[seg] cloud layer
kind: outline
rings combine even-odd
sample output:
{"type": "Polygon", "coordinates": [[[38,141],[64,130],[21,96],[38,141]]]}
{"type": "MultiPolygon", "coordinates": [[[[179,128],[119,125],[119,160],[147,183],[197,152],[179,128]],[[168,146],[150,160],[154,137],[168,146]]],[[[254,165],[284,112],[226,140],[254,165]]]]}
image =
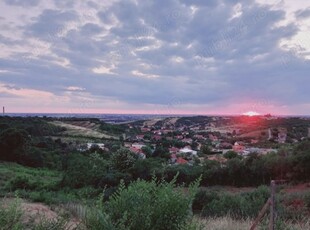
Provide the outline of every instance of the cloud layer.
{"type": "Polygon", "coordinates": [[[13,112],[55,112],[148,113],[174,113],[237,114],[252,110],[262,113],[287,114],[310,114],[309,90],[310,80],[309,76],[310,36],[307,32],[310,26],[310,3],[306,8],[304,1],[300,0],[300,8],[292,8],[281,1],[267,4],[261,1],[248,0],[233,1],[229,0],[215,1],[186,0],[152,1],[133,0],[123,1],[63,1],[55,0],[41,1],[37,0],[25,1],[14,0],[1,2],[0,6],[4,13],[0,19],[0,95],[4,105],[13,112]]]}

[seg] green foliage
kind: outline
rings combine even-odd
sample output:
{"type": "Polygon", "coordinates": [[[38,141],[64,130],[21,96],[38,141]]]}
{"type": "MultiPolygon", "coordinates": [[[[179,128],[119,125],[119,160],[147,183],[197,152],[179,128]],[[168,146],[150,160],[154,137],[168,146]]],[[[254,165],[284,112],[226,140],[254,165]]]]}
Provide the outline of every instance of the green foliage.
{"type": "Polygon", "coordinates": [[[109,132],[107,133],[112,134],[119,135],[125,133],[126,129],[127,128],[123,125],[114,124],[110,124],[103,122],[101,122],[100,127],[101,130],[104,131],[109,132]]]}
{"type": "Polygon", "coordinates": [[[208,155],[212,154],[211,148],[207,145],[203,145],[201,148],[201,152],[204,154],[208,155]]]}
{"type": "Polygon", "coordinates": [[[27,146],[29,141],[29,135],[25,130],[21,130],[10,128],[11,129],[7,129],[0,134],[0,147],[1,151],[0,156],[0,160],[9,161],[21,162],[26,151],[27,146]]]}
{"type": "Polygon", "coordinates": [[[100,155],[95,153],[89,156],[85,156],[80,154],[71,155],[68,161],[68,166],[62,182],[63,186],[67,186],[75,188],[80,188],[86,186],[91,185],[95,186],[99,184],[100,180],[106,175],[108,167],[107,161],[103,159],[100,155]]]}
{"type": "Polygon", "coordinates": [[[59,185],[61,178],[61,173],[56,171],[45,169],[37,169],[26,167],[13,163],[0,163],[0,184],[2,188],[8,191],[15,191],[16,189],[39,190],[56,190],[59,185]]]}
{"type": "Polygon", "coordinates": [[[15,201],[8,203],[1,202],[0,205],[0,229],[7,230],[19,230],[23,229],[23,227],[21,223],[22,212],[19,205],[20,204],[19,200],[16,199],[15,201]]]}
{"type": "Polygon", "coordinates": [[[147,157],[151,157],[152,153],[152,149],[148,146],[143,146],[145,147],[141,147],[143,148],[141,149],[146,156],[147,157]]]}
{"type": "Polygon", "coordinates": [[[251,192],[246,192],[239,194],[217,193],[212,192],[210,193],[206,192],[204,196],[201,193],[199,197],[200,201],[205,201],[203,209],[202,215],[210,217],[216,217],[225,216],[229,215],[235,218],[239,219],[251,217],[252,218],[256,217],[258,213],[265,203],[269,197],[269,191],[267,187],[263,186],[251,192]]]}
{"type": "Polygon", "coordinates": [[[241,158],[241,156],[237,155],[239,154],[233,151],[228,151],[223,155],[226,159],[241,158]]]}
{"type": "Polygon", "coordinates": [[[306,207],[310,210],[310,192],[308,192],[305,196],[304,198],[306,207]]]}
{"type": "Polygon", "coordinates": [[[111,167],[120,172],[125,172],[131,169],[137,160],[138,158],[137,154],[134,153],[129,150],[130,149],[124,148],[122,148],[117,151],[117,152],[112,154],[111,159],[111,167]]]}
{"type": "Polygon", "coordinates": [[[126,189],[124,183],[121,183],[118,189],[103,206],[99,204],[97,214],[92,213],[86,217],[85,224],[92,229],[139,229],[143,230],[178,229],[182,229],[191,219],[192,214],[191,213],[190,207],[198,187],[198,181],[195,182],[189,187],[188,194],[184,194],[181,188],[178,188],[174,185],[175,181],[169,183],[165,182],[158,183],[154,180],[147,182],[139,179],[138,181],[131,183],[126,189]]]}
{"type": "Polygon", "coordinates": [[[36,189],[38,186],[38,182],[32,181],[30,181],[29,177],[25,176],[16,176],[16,177],[9,181],[8,187],[12,190],[14,191],[19,189],[32,190],[36,189]]]}
{"type": "Polygon", "coordinates": [[[56,126],[50,123],[48,118],[30,117],[10,117],[6,116],[4,117],[0,117],[1,126],[0,127],[0,132],[3,131],[9,127],[14,129],[25,130],[32,136],[41,136],[56,135],[60,132],[64,130],[62,129],[64,128],[56,126]]]}

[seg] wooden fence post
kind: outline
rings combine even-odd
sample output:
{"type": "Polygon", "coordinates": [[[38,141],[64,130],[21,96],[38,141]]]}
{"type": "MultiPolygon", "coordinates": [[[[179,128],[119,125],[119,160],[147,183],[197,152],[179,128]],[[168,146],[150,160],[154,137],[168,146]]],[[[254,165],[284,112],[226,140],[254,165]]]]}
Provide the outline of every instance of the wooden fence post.
{"type": "Polygon", "coordinates": [[[274,230],[275,228],[275,182],[273,179],[271,182],[271,189],[270,187],[271,191],[270,204],[270,215],[269,230],[274,230]]]}
{"type": "Polygon", "coordinates": [[[251,227],[250,230],[255,230],[255,229],[261,220],[264,216],[268,209],[270,205],[271,199],[269,198],[259,213],[257,217],[251,227]]]}

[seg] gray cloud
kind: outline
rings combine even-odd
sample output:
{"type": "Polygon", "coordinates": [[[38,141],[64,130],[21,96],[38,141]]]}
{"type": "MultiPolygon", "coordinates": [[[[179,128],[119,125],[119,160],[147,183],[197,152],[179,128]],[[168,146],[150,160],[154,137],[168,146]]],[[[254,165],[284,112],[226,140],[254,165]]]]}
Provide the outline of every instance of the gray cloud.
{"type": "Polygon", "coordinates": [[[26,7],[30,7],[37,6],[39,4],[39,0],[25,0],[27,1],[23,0],[4,0],[5,3],[9,5],[12,5],[26,7]]]}
{"type": "MultiPolygon", "coordinates": [[[[66,88],[72,86],[85,89],[89,96],[98,99],[108,98],[130,104],[134,107],[141,104],[165,105],[173,103],[183,104],[219,106],[225,107],[236,102],[251,100],[265,101],[277,105],[289,105],[308,103],[309,94],[307,88],[310,82],[308,75],[310,69],[308,60],[280,46],[280,41],[292,39],[300,29],[296,23],[278,24],[285,19],[285,12],[266,5],[260,5],[253,1],[225,1],[221,4],[217,1],[202,1],[198,0],[186,1],[177,0],[167,1],[120,1],[102,8],[97,1],[88,1],[83,9],[78,8],[78,2],[64,3],[54,0],[56,9],[42,10],[41,14],[23,28],[23,39],[12,40],[0,35],[0,43],[6,47],[27,46],[28,38],[47,43],[46,52],[41,52],[38,46],[35,58],[32,52],[28,50],[14,54],[8,59],[0,58],[0,69],[13,70],[15,74],[1,73],[0,82],[17,86],[51,92],[58,96],[66,95],[66,88]],[[241,14],[233,17],[236,3],[242,3],[241,14]],[[92,10],[92,20],[84,20],[83,15],[88,10],[92,10]]],[[[296,13],[296,17],[304,17],[308,14],[303,10],[296,13]]]]}
{"type": "Polygon", "coordinates": [[[309,18],[310,16],[310,8],[306,8],[306,9],[299,10],[295,12],[295,14],[296,18],[300,19],[309,18]]]}

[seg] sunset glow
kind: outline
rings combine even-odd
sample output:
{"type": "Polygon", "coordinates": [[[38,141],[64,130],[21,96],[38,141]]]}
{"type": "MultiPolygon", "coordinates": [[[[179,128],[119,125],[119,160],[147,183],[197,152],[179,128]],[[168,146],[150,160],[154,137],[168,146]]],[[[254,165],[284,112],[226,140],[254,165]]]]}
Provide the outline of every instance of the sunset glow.
{"type": "Polygon", "coordinates": [[[260,114],[254,111],[250,111],[243,113],[243,115],[250,116],[256,116],[260,115],[260,114]]]}

